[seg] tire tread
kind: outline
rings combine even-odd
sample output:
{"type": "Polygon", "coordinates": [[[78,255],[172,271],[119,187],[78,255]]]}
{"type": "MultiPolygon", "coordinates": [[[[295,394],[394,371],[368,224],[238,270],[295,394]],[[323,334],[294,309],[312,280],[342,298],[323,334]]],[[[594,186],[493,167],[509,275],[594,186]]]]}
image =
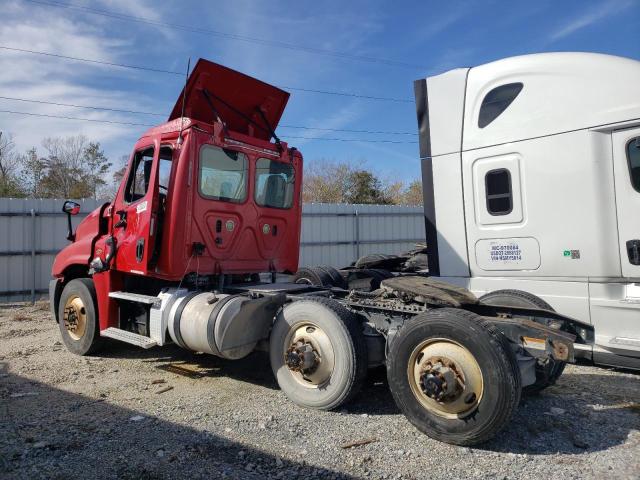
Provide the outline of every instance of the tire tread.
{"type": "Polygon", "coordinates": [[[73,353],[84,356],[93,354],[99,351],[104,345],[104,338],[100,336],[100,330],[98,318],[98,309],[97,296],[92,278],[81,277],[69,281],[65,286],[61,294],[59,310],[64,303],[64,298],[68,288],[74,288],[76,284],[81,284],[88,292],[93,302],[92,306],[95,318],[93,319],[94,327],[94,334],[90,345],[83,349],[73,349],[76,345],[68,343],[63,333],[64,325],[63,317],[59,314],[59,326],[63,340],[68,349],[73,353]]]}
{"type": "MultiPolygon", "coordinates": [[[[423,313],[410,320],[396,335],[402,338],[395,338],[391,345],[388,361],[389,383],[394,398],[399,407],[417,428],[432,437],[445,442],[458,445],[473,445],[486,442],[493,437],[508,423],[519,403],[521,392],[521,378],[516,358],[511,349],[507,340],[492,324],[473,313],[462,309],[442,308],[423,313]],[[492,350],[500,358],[499,362],[504,368],[500,368],[496,364],[495,369],[500,375],[499,383],[505,390],[506,395],[500,395],[501,403],[493,408],[491,417],[485,423],[485,428],[477,431],[451,433],[447,432],[429,430],[428,426],[422,425],[408,415],[401,399],[393,387],[401,380],[393,378],[393,373],[396,369],[396,363],[401,357],[399,350],[402,344],[401,339],[412,334],[417,329],[430,322],[439,322],[452,325],[462,330],[469,328],[469,322],[473,322],[488,334],[487,339],[492,350]]],[[[400,372],[406,372],[406,365],[401,365],[400,372]]]]}
{"type": "Polygon", "coordinates": [[[366,342],[362,328],[362,323],[358,320],[357,315],[336,301],[328,298],[318,297],[310,300],[320,304],[333,311],[343,322],[353,342],[354,348],[352,359],[356,367],[353,371],[350,385],[350,389],[346,391],[340,403],[327,409],[333,409],[343,404],[350,402],[360,391],[364,383],[367,374],[368,366],[368,359],[366,342]]]}

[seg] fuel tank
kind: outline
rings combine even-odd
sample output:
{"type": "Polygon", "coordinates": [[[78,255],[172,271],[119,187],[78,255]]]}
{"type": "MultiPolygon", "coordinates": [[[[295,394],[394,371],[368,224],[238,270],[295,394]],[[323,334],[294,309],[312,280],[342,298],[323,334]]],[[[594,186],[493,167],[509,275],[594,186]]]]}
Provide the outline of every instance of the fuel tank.
{"type": "Polygon", "coordinates": [[[237,295],[217,294],[209,292],[193,292],[177,299],[170,309],[168,319],[168,332],[174,342],[185,349],[212,354],[227,359],[240,359],[252,352],[260,340],[267,338],[274,317],[279,308],[284,304],[285,298],[283,294],[256,298],[245,295],[237,295]]]}

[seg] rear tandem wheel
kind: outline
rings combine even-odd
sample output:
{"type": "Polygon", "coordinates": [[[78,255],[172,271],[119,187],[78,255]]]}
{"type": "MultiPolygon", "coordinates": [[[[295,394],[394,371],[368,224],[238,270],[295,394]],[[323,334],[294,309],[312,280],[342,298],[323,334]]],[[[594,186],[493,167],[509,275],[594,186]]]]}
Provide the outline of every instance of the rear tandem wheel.
{"type": "Polygon", "coordinates": [[[508,423],[520,400],[521,378],[517,363],[506,338],[491,325],[472,312],[450,308],[442,308],[420,314],[406,322],[391,342],[387,365],[388,383],[395,402],[410,422],[421,431],[434,439],[455,445],[473,445],[489,440],[508,423]]]}
{"type": "Polygon", "coordinates": [[[293,277],[292,282],[300,284],[308,284],[313,286],[346,288],[347,286],[345,280],[336,268],[326,265],[318,265],[320,266],[301,267],[293,277]]]}
{"type": "Polygon", "coordinates": [[[277,316],[270,338],[270,360],[272,369],[280,387],[290,400],[303,407],[325,410],[335,409],[355,396],[361,387],[367,372],[368,360],[365,340],[361,325],[356,316],[334,300],[319,297],[296,301],[285,306],[277,316]]]}

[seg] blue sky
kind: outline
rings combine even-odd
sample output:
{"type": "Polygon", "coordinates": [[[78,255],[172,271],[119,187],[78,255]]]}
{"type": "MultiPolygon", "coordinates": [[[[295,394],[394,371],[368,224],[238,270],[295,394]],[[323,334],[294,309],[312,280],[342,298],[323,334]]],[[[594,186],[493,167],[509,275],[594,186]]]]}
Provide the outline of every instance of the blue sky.
{"type": "MultiPolygon", "coordinates": [[[[409,181],[420,176],[412,81],[456,67],[477,65],[508,56],[549,51],[590,51],[640,58],[640,0],[566,1],[491,1],[479,2],[395,1],[235,1],[69,0],[33,2],[22,0],[1,1],[0,46],[183,72],[188,58],[207,58],[276,85],[343,92],[408,100],[402,103],[293,91],[281,124],[314,127],[411,133],[406,134],[369,134],[278,128],[279,135],[302,151],[308,164],[321,160],[363,162],[384,178],[409,181]],[[205,34],[153,24],[127,21],[82,10],[51,5],[60,3],[220,32],[225,35],[205,34]],[[402,143],[337,142],[330,138],[397,141],[402,143]],[[370,57],[404,64],[359,60],[352,57],[370,57]],[[325,140],[296,139],[291,136],[321,137],[325,140]],[[306,48],[295,49],[278,46],[279,42],[306,48]],[[338,53],[320,55],[316,50],[338,53]]],[[[168,114],[185,80],[179,76],[77,62],[0,49],[0,96],[168,114]]],[[[128,152],[145,127],[57,119],[0,113],[0,130],[12,133],[19,150],[38,145],[43,137],[82,134],[100,142],[113,160],[128,152]]],[[[159,123],[165,117],[73,108],[0,99],[0,110],[6,110],[135,123],[159,123]]]]}

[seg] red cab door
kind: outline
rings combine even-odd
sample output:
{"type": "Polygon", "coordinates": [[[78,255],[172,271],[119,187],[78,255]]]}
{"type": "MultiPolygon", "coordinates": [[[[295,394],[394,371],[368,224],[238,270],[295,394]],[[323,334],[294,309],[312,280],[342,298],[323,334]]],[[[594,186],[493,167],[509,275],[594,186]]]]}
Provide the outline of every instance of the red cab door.
{"type": "Polygon", "coordinates": [[[124,188],[120,189],[114,205],[113,234],[116,240],[117,247],[115,261],[115,267],[118,271],[142,275],[147,274],[151,258],[153,254],[157,227],[158,191],[158,168],[159,146],[156,141],[146,146],[136,149],[131,160],[124,188]]]}

